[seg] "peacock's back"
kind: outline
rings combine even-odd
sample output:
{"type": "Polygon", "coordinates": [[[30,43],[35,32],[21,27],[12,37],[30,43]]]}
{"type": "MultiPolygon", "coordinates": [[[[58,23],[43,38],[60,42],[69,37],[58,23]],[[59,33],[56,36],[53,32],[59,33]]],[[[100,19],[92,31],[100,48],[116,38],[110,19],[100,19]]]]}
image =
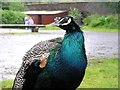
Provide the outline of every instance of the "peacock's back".
{"type": "Polygon", "coordinates": [[[42,41],[39,43],[35,45],[27,52],[26,53],[22,60],[23,60],[22,64],[19,70],[16,75],[13,86],[13,89],[19,88],[21,90],[23,87],[24,82],[25,84],[26,79],[23,77],[26,75],[26,71],[29,67],[34,61],[39,59],[42,58],[48,58],[49,54],[50,54],[50,50],[54,49],[55,48],[59,49],[60,45],[61,47],[60,41],[61,43],[62,39],[63,38],[59,37],[54,39],[43,41],[42,41]]]}

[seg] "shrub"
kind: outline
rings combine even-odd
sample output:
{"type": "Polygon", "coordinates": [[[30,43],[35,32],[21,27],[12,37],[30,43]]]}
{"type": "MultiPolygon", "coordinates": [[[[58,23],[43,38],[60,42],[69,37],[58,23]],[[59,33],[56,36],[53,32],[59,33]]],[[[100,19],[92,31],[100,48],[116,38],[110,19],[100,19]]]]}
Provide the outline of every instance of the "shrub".
{"type": "Polygon", "coordinates": [[[110,15],[106,17],[106,23],[103,25],[107,28],[113,29],[118,28],[118,15],[110,15]]]}
{"type": "Polygon", "coordinates": [[[79,23],[79,17],[81,17],[82,23],[83,24],[84,24],[83,19],[87,17],[87,16],[91,14],[88,12],[83,12],[85,11],[82,12],[78,10],[80,9],[74,8],[70,8],[69,15],[74,17],[74,20],[79,23]]]}
{"type": "Polygon", "coordinates": [[[96,14],[95,15],[91,15],[87,17],[83,20],[85,22],[83,23],[87,23],[84,25],[87,25],[91,27],[101,27],[111,29],[117,29],[118,27],[118,16],[116,15],[111,15],[103,16],[96,14]]]}
{"type": "Polygon", "coordinates": [[[69,15],[74,17],[74,18],[77,23],[78,19],[78,18],[80,14],[79,10],[76,8],[70,8],[69,15]]]}
{"type": "Polygon", "coordinates": [[[2,13],[2,18],[0,23],[5,24],[23,24],[24,22],[25,13],[24,15],[23,13],[10,10],[0,10],[1,15],[2,13]]]}

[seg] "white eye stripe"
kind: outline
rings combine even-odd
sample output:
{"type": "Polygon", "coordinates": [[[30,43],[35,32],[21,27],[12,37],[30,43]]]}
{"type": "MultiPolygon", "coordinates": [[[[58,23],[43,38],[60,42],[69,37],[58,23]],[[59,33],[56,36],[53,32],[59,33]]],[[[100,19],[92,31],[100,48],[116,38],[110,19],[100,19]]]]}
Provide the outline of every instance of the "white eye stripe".
{"type": "MultiPolygon", "coordinates": [[[[61,25],[67,25],[71,22],[71,18],[69,18],[68,22],[61,25]]],[[[60,21],[61,21],[61,20],[60,19],[60,21]]]]}
{"type": "Polygon", "coordinates": [[[65,18],[63,18],[57,23],[59,23],[65,18]]]}

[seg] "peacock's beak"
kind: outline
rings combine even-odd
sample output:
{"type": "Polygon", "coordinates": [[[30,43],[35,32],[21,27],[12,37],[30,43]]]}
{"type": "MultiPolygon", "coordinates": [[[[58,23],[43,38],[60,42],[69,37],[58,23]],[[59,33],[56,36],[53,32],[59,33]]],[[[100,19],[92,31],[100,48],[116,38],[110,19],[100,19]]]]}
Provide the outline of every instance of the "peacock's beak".
{"type": "Polygon", "coordinates": [[[60,24],[56,22],[54,22],[49,25],[55,26],[59,26],[60,24]]]}
{"type": "Polygon", "coordinates": [[[54,20],[53,24],[52,22],[51,25],[56,26],[60,26],[60,21],[61,17],[55,17],[54,20]]]}

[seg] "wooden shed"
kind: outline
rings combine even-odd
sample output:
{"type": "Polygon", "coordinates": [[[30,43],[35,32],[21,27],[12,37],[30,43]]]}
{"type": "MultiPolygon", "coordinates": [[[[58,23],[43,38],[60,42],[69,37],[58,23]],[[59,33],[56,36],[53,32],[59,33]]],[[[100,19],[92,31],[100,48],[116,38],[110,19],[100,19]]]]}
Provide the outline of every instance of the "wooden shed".
{"type": "Polygon", "coordinates": [[[33,18],[35,24],[41,24],[46,25],[52,23],[55,17],[60,16],[64,16],[68,15],[68,12],[66,11],[25,11],[27,12],[23,12],[27,15],[28,15],[33,18]]]}

